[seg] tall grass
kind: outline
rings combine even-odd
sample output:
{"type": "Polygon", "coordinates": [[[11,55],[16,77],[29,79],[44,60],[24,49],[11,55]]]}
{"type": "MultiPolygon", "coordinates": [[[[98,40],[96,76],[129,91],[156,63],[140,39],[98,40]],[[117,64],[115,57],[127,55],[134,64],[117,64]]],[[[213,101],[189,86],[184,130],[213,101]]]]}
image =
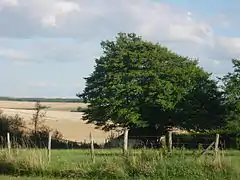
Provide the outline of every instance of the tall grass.
{"type": "Polygon", "coordinates": [[[3,149],[0,153],[0,170],[1,174],[28,176],[32,177],[36,176],[54,178],[52,177],[61,178],[92,179],[165,179],[163,180],[177,179],[192,180],[197,179],[204,180],[208,179],[215,180],[240,179],[240,171],[237,164],[231,163],[234,159],[220,153],[216,156],[211,154],[200,157],[200,158],[189,151],[176,151],[171,154],[165,154],[159,150],[138,150],[130,151],[126,156],[122,156],[120,150],[102,150],[96,151],[96,162],[92,164],[90,157],[89,152],[85,150],[58,150],[52,151],[52,160],[49,164],[48,162],[46,150],[32,149],[13,149],[10,154],[7,150],[3,149]]]}

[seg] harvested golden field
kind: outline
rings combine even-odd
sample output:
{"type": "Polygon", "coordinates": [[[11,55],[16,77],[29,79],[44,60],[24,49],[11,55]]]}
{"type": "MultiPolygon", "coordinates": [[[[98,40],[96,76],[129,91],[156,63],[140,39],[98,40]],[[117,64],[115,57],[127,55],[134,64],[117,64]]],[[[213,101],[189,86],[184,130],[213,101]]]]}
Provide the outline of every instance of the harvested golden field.
{"type": "MultiPolygon", "coordinates": [[[[86,124],[86,122],[82,120],[83,113],[79,112],[71,112],[71,110],[75,109],[80,106],[86,107],[86,104],[80,103],[71,103],[51,102],[49,103],[44,101],[41,105],[50,107],[44,111],[46,112],[46,116],[44,118],[46,125],[52,128],[60,131],[63,135],[65,139],[76,141],[89,141],[89,137],[90,131],[93,135],[95,143],[103,143],[109,136],[111,132],[105,132],[99,129],[96,129],[96,126],[91,124],[86,124]]],[[[5,114],[9,115],[13,115],[17,114],[24,118],[25,121],[29,128],[31,128],[30,121],[34,112],[32,109],[34,108],[34,102],[30,102],[8,101],[0,101],[0,108],[5,114]]]]}
{"type": "MultiPolygon", "coordinates": [[[[83,103],[74,103],[50,102],[41,102],[41,105],[49,107],[48,110],[53,111],[69,111],[76,109],[80,106],[82,107],[86,107],[87,105],[83,103]]],[[[30,110],[34,108],[35,102],[31,102],[17,101],[0,101],[0,108],[11,109],[19,109],[30,110]]]]}

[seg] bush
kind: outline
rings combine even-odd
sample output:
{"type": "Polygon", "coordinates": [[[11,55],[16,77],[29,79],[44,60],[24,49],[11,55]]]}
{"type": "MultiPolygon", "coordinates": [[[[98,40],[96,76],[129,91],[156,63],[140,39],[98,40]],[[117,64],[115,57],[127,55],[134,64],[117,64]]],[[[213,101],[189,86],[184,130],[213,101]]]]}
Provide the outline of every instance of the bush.
{"type": "Polygon", "coordinates": [[[14,116],[8,116],[4,114],[3,115],[3,111],[0,111],[0,136],[5,137],[8,132],[12,135],[16,137],[22,137],[24,133],[25,124],[22,118],[17,114],[14,116]]]}
{"type": "Polygon", "coordinates": [[[14,147],[29,147],[27,148],[34,147],[46,148],[48,144],[48,140],[49,132],[52,131],[52,142],[55,147],[60,147],[66,146],[65,143],[61,142],[63,135],[57,130],[53,130],[48,127],[49,126],[41,125],[37,131],[33,130],[29,131],[25,123],[23,118],[16,114],[15,116],[10,116],[3,114],[3,111],[0,111],[0,130],[1,144],[5,146],[6,146],[6,137],[7,133],[10,133],[13,148],[14,147]]]}
{"type": "Polygon", "coordinates": [[[82,106],[78,107],[77,109],[71,110],[71,112],[85,112],[87,109],[87,107],[80,107],[82,106]]]}
{"type": "Polygon", "coordinates": [[[184,147],[188,149],[195,149],[199,147],[199,145],[200,145],[205,148],[209,146],[211,143],[215,141],[216,135],[217,133],[220,134],[220,147],[226,149],[240,149],[240,143],[239,145],[240,138],[240,134],[236,132],[232,132],[228,130],[215,130],[215,131],[199,133],[181,134],[173,134],[173,146],[179,148],[184,147]]]}

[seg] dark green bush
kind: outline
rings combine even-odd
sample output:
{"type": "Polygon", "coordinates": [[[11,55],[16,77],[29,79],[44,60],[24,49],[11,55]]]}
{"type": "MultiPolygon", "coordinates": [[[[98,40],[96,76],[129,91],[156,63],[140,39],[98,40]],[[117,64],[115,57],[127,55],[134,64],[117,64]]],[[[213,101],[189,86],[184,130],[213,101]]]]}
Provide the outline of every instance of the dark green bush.
{"type": "Polygon", "coordinates": [[[188,149],[195,149],[199,147],[200,144],[203,148],[207,148],[211,143],[215,141],[216,136],[217,132],[220,136],[220,148],[229,149],[240,149],[239,138],[240,140],[240,134],[236,132],[232,132],[228,130],[214,130],[216,131],[198,133],[182,134],[173,134],[173,146],[179,148],[184,147],[188,149]]]}
{"type": "Polygon", "coordinates": [[[71,112],[85,112],[87,109],[87,107],[79,107],[76,109],[71,110],[71,112]]]}
{"type": "Polygon", "coordinates": [[[25,124],[23,120],[20,116],[16,114],[15,116],[8,116],[2,113],[4,112],[0,111],[0,136],[2,136],[6,137],[7,133],[9,133],[14,136],[17,137],[21,137],[23,136],[25,124]]]}

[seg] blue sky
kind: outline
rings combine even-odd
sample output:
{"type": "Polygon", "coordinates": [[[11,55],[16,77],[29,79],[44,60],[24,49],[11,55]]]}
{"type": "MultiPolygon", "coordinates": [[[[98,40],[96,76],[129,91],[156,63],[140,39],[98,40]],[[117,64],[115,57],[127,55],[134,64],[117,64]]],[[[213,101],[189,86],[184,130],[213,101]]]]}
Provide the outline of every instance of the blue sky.
{"type": "Polygon", "coordinates": [[[75,97],[75,93],[83,91],[84,83],[83,77],[87,77],[92,72],[94,64],[94,59],[101,55],[100,40],[113,39],[118,32],[134,32],[141,36],[145,39],[160,43],[179,53],[190,57],[199,58],[200,65],[207,71],[214,73],[215,76],[220,76],[231,71],[231,58],[238,58],[240,54],[240,26],[238,20],[240,13],[240,0],[234,0],[229,1],[223,0],[211,0],[213,1],[202,0],[92,0],[0,0],[0,79],[1,85],[0,92],[0,96],[33,97],[75,97]]]}

